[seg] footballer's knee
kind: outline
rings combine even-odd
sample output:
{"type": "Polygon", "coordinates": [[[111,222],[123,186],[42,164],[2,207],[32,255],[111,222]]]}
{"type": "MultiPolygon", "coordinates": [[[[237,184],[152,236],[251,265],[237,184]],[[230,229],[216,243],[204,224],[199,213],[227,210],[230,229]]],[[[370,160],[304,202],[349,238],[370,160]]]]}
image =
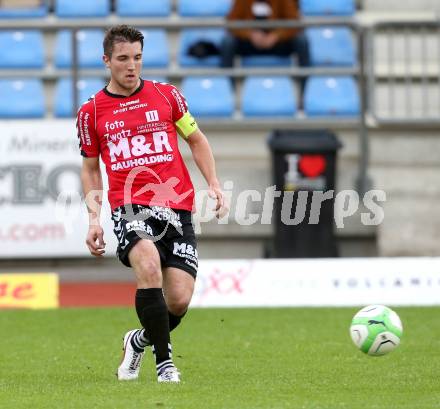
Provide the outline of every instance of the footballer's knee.
{"type": "Polygon", "coordinates": [[[167,299],[167,306],[169,311],[174,315],[178,316],[182,316],[187,311],[189,304],[191,300],[191,294],[187,294],[183,293],[184,294],[175,295],[172,297],[167,299]]]}
{"type": "Polygon", "coordinates": [[[153,243],[146,240],[139,240],[129,253],[129,257],[130,263],[135,272],[138,288],[158,288],[162,287],[162,277],[160,257],[153,243]]]}
{"type": "Polygon", "coordinates": [[[139,262],[137,268],[136,274],[137,278],[138,286],[142,288],[158,288],[162,287],[162,275],[160,265],[156,260],[146,259],[139,262]]]}

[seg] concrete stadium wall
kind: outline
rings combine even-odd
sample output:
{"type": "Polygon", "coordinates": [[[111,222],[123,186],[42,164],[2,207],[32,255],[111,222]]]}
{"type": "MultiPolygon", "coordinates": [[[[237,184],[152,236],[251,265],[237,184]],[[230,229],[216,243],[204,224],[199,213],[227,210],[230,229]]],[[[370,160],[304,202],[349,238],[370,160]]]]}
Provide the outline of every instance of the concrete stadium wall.
{"type": "Polygon", "coordinates": [[[436,0],[385,0],[387,1],[379,0],[361,0],[360,3],[362,9],[368,11],[378,11],[382,12],[391,11],[396,11],[396,10],[404,12],[407,11],[418,11],[422,10],[429,11],[440,11],[440,3],[436,0]]]}

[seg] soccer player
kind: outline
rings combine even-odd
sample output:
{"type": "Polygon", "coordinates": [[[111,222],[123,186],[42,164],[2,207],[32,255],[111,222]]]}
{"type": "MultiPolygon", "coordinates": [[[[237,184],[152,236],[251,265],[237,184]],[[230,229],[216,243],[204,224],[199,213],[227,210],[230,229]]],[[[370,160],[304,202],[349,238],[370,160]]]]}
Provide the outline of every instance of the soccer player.
{"type": "MultiPolygon", "coordinates": [[[[188,110],[185,99],[175,87],[169,84],[145,80],[140,77],[142,65],[143,34],[137,29],[121,24],[108,30],[103,41],[104,54],[103,60],[110,73],[110,80],[107,86],[82,105],[77,114],[77,128],[83,162],[81,176],[85,198],[95,197],[103,188],[99,162],[99,156],[105,165],[109,183],[108,199],[111,205],[114,230],[118,240],[117,256],[124,265],[134,270],[137,284],[135,307],[142,329],[135,329],[126,333],[123,340],[123,358],[117,372],[118,380],[137,379],[145,348],[150,345],[155,356],[158,382],[180,382],[180,375],[173,362],[169,332],[179,325],[186,312],[193,293],[198,264],[197,246],[192,223],[194,192],[189,174],[178,148],[178,134],[189,144],[193,159],[208,183],[210,194],[216,201],[216,212],[218,217],[225,213],[224,197],[217,178],[214,159],[209,143],[188,110]]],[[[100,200],[86,200],[89,214],[89,226],[86,243],[92,255],[100,258],[105,250],[103,231],[100,225],[100,200]]]]}

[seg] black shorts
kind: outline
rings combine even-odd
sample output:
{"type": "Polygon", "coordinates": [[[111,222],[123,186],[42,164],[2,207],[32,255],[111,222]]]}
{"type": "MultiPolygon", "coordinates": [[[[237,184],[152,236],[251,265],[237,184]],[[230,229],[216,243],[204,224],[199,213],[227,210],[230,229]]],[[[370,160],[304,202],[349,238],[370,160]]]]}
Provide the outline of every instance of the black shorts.
{"type": "Polygon", "coordinates": [[[118,240],[117,256],[125,266],[131,267],[128,256],[130,250],[140,239],[147,239],[154,242],[159,253],[162,267],[175,267],[184,270],[196,278],[198,266],[198,257],[196,240],[192,222],[192,215],[190,211],[173,209],[157,206],[147,206],[134,204],[119,207],[112,212],[112,219],[114,223],[114,232],[118,240]]]}

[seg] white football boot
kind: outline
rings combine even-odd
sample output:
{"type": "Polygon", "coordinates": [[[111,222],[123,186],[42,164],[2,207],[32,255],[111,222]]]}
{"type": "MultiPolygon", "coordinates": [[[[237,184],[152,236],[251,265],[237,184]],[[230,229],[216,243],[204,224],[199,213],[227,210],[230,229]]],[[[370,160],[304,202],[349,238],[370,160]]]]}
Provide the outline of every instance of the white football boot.
{"type": "Polygon", "coordinates": [[[161,383],[180,383],[180,374],[176,367],[172,366],[173,367],[168,367],[159,373],[158,378],[158,382],[161,383]]]}
{"type": "Polygon", "coordinates": [[[117,374],[118,380],[134,380],[138,378],[142,360],[144,352],[139,353],[134,350],[130,342],[132,337],[138,330],[136,329],[127,332],[124,337],[123,342],[123,355],[121,363],[118,369],[117,374]]]}

